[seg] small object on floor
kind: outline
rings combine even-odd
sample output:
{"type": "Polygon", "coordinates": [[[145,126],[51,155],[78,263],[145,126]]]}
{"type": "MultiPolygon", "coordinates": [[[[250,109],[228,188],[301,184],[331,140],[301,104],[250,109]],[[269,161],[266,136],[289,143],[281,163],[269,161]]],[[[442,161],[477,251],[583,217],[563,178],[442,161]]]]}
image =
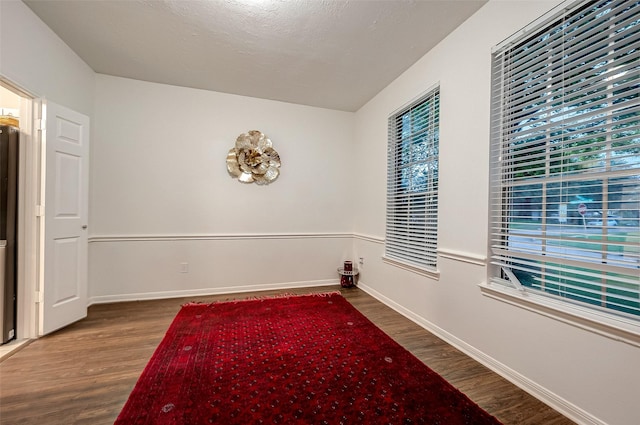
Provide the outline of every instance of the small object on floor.
{"type": "Polygon", "coordinates": [[[349,288],[355,286],[358,273],[358,270],[353,268],[353,264],[352,261],[345,261],[343,267],[338,269],[340,276],[340,281],[341,287],[345,288],[349,288]]]}

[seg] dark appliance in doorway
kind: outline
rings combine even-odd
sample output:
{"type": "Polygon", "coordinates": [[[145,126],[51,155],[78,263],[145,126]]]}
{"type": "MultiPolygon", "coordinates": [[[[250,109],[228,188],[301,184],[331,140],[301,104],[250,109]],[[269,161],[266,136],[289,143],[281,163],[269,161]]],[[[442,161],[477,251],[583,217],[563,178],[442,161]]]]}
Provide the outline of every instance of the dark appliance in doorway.
{"type": "Polygon", "coordinates": [[[0,287],[0,325],[2,333],[0,345],[10,341],[16,337],[16,300],[17,284],[16,267],[18,187],[19,130],[18,126],[2,124],[0,128],[0,287]]]}

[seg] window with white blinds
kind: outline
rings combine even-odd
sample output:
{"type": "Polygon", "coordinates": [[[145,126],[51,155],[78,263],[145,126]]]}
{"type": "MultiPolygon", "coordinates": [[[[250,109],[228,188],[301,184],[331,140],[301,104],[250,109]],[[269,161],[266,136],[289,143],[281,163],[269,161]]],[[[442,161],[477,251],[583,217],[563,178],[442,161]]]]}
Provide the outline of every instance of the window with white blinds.
{"type": "Polygon", "coordinates": [[[525,31],[494,50],[492,81],[491,209],[491,281],[579,306],[640,322],[640,1],[581,1],[553,15],[542,24],[525,31]]]}
{"type": "Polygon", "coordinates": [[[388,124],[388,158],[385,257],[419,269],[436,269],[438,190],[439,101],[439,88],[434,88],[415,102],[390,116],[388,124]]]}

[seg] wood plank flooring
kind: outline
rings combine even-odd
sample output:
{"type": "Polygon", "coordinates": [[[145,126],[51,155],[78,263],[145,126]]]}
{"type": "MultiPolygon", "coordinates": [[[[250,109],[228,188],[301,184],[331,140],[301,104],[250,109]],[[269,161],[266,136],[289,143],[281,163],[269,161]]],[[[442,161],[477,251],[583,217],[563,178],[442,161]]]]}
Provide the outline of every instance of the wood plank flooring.
{"type": "Polygon", "coordinates": [[[211,296],[95,305],[90,307],[87,318],[59,331],[35,341],[0,363],[0,424],[38,424],[55,425],[86,424],[91,425],[112,424],[119,413],[134,385],[180,307],[184,302],[238,299],[254,296],[266,296],[284,292],[293,293],[322,292],[339,289],[353,305],[389,335],[487,411],[498,418],[503,424],[544,425],[564,425],[573,423],[539,401],[357,288],[343,289],[337,286],[211,296]]]}

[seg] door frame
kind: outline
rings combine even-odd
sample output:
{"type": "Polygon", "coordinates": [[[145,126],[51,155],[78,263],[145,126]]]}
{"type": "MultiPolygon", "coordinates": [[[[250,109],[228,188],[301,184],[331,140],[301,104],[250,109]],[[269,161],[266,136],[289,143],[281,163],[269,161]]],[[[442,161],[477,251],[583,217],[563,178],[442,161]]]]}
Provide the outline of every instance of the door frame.
{"type": "Polygon", "coordinates": [[[18,227],[17,238],[18,242],[17,255],[17,306],[16,341],[19,342],[39,337],[39,320],[38,316],[42,279],[44,236],[42,230],[43,212],[40,207],[42,196],[42,158],[43,148],[40,128],[41,118],[41,100],[35,95],[11,81],[0,76],[0,85],[21,97],[20,108],[20,131],[19,172],[18,227]]]}

